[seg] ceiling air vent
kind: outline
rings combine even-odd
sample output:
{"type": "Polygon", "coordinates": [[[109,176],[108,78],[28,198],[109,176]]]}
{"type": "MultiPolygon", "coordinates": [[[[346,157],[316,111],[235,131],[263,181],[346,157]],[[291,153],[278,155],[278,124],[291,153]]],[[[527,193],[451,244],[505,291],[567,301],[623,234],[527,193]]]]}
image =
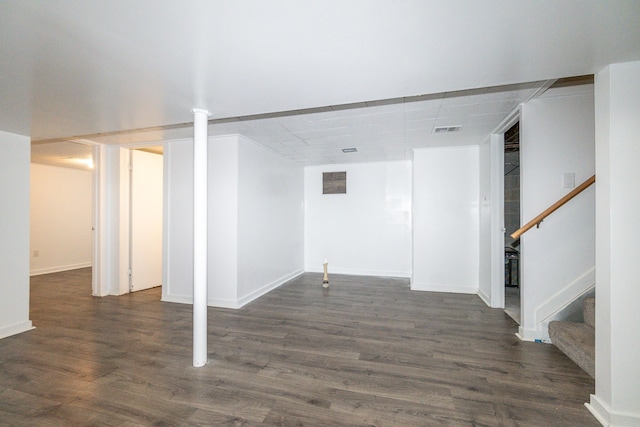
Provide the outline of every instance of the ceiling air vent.
{"type": "Polygon", "coordinates": [[[439,126],[434,128],[433,133],[437,134],[442,133],[457,132],[461,130],[463,126],[459,125],[455,125],[457,126],[439,126]]]}
{"type": "Polygon", "coordinates": [[[357,148],[343,148],[342,151],[344,153],[348,153],[357,152],[357,148]]]}

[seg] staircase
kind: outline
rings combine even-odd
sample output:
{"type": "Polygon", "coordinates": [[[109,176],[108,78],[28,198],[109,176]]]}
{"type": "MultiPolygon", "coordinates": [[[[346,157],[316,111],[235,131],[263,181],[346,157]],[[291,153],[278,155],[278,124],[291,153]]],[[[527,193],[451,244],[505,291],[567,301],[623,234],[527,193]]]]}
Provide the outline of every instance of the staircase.
{"type": "Polygon", "coordinates": [[[583,305],[583,309],[584,323],[557,321],[550,322],[548,326],[549,335],[553,344],[563,352],[578,365],[591,376],[595,378],[595,297],[585,298],[583,305]]]}

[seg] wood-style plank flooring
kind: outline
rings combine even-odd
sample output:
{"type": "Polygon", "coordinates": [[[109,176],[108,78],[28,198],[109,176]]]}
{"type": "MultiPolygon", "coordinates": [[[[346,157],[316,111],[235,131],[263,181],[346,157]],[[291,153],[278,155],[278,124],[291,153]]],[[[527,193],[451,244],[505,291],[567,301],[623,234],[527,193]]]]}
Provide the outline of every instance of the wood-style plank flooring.
{"type": "Polygon", "coordinates": [[[209,363],[203,368],[192,368],[191,306],[160,302],[160,288],[117,297],[92,298],[90,269],[32,277],[31,318],[37,329],[0,340],[0,425],[20,426],[254,425],[533,426],[599,426],[583,405],[594,390],[594,380],[551,345],[522,342],[514,336],[518,325],[501,310],[488,308],[477,296],[410,291],[406,279],[332,276],[329,291],[321,288],[321,274],[305,274],[239,310],[209,308],[209,363]]]}

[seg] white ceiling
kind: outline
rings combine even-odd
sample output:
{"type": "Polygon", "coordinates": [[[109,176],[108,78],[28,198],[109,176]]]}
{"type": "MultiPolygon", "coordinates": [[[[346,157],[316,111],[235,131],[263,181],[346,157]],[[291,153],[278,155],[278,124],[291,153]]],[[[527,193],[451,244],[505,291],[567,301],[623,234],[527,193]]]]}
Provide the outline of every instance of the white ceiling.
{"type": "Polygon", "coordinates": [[[479,143],[514,108],[547,81],[563,77],[597,73],[606,64],[640,59],[640,2],[633,0],[602,1],[478,0],[355,1],[331,0],[222,1],[88,0],[2,0],[0,10],[0,129],[47,142],[82,137],[113,144],[190,137],[191,108],[206,108],[212,113],[211,134],[239,132],[286,156],[309,164],[347,161],[338,148],[357,147],[348,162],[404,158],[408,149],[421,146],[479,143]],[[434,125],[463,125],[462,131],[454,134],[432,134],[434,125]],[[128,133],[124,131],[154,127],[155,131],[128,133]]]}

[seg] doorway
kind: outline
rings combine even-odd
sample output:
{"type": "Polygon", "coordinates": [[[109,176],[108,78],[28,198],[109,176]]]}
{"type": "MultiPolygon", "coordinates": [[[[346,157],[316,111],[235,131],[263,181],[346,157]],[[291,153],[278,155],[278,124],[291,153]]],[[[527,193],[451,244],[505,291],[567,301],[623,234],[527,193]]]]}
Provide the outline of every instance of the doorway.
{"type": "Polygon", "coordinates": [[[510,235],[520,228],[520,157],[519,120],[504,133],[504,204],[505,254],[504,258],[505,296],[505,312],[519,324],[521,320],[520,309],[520,239],[513,239],[510,235]]]}
{"type": "Polygon", "coordinates": [[[40,141],[31,143],[30,188],[30,251],[29,274],[33,276],[92,267],[92,233],[93,224],[92,201],[94,197],[93,176],[93,151],[91,146],[69,141],[40,141]]]}
{"type": "Polygon", "coordinates": [[[129,183],[130,187],[129,216],[129,291],[133,292],[161,286],[162,282],[162,265],[163,193],[163,157],[161,151],[146,148],[130,150],[129,183]]]}

